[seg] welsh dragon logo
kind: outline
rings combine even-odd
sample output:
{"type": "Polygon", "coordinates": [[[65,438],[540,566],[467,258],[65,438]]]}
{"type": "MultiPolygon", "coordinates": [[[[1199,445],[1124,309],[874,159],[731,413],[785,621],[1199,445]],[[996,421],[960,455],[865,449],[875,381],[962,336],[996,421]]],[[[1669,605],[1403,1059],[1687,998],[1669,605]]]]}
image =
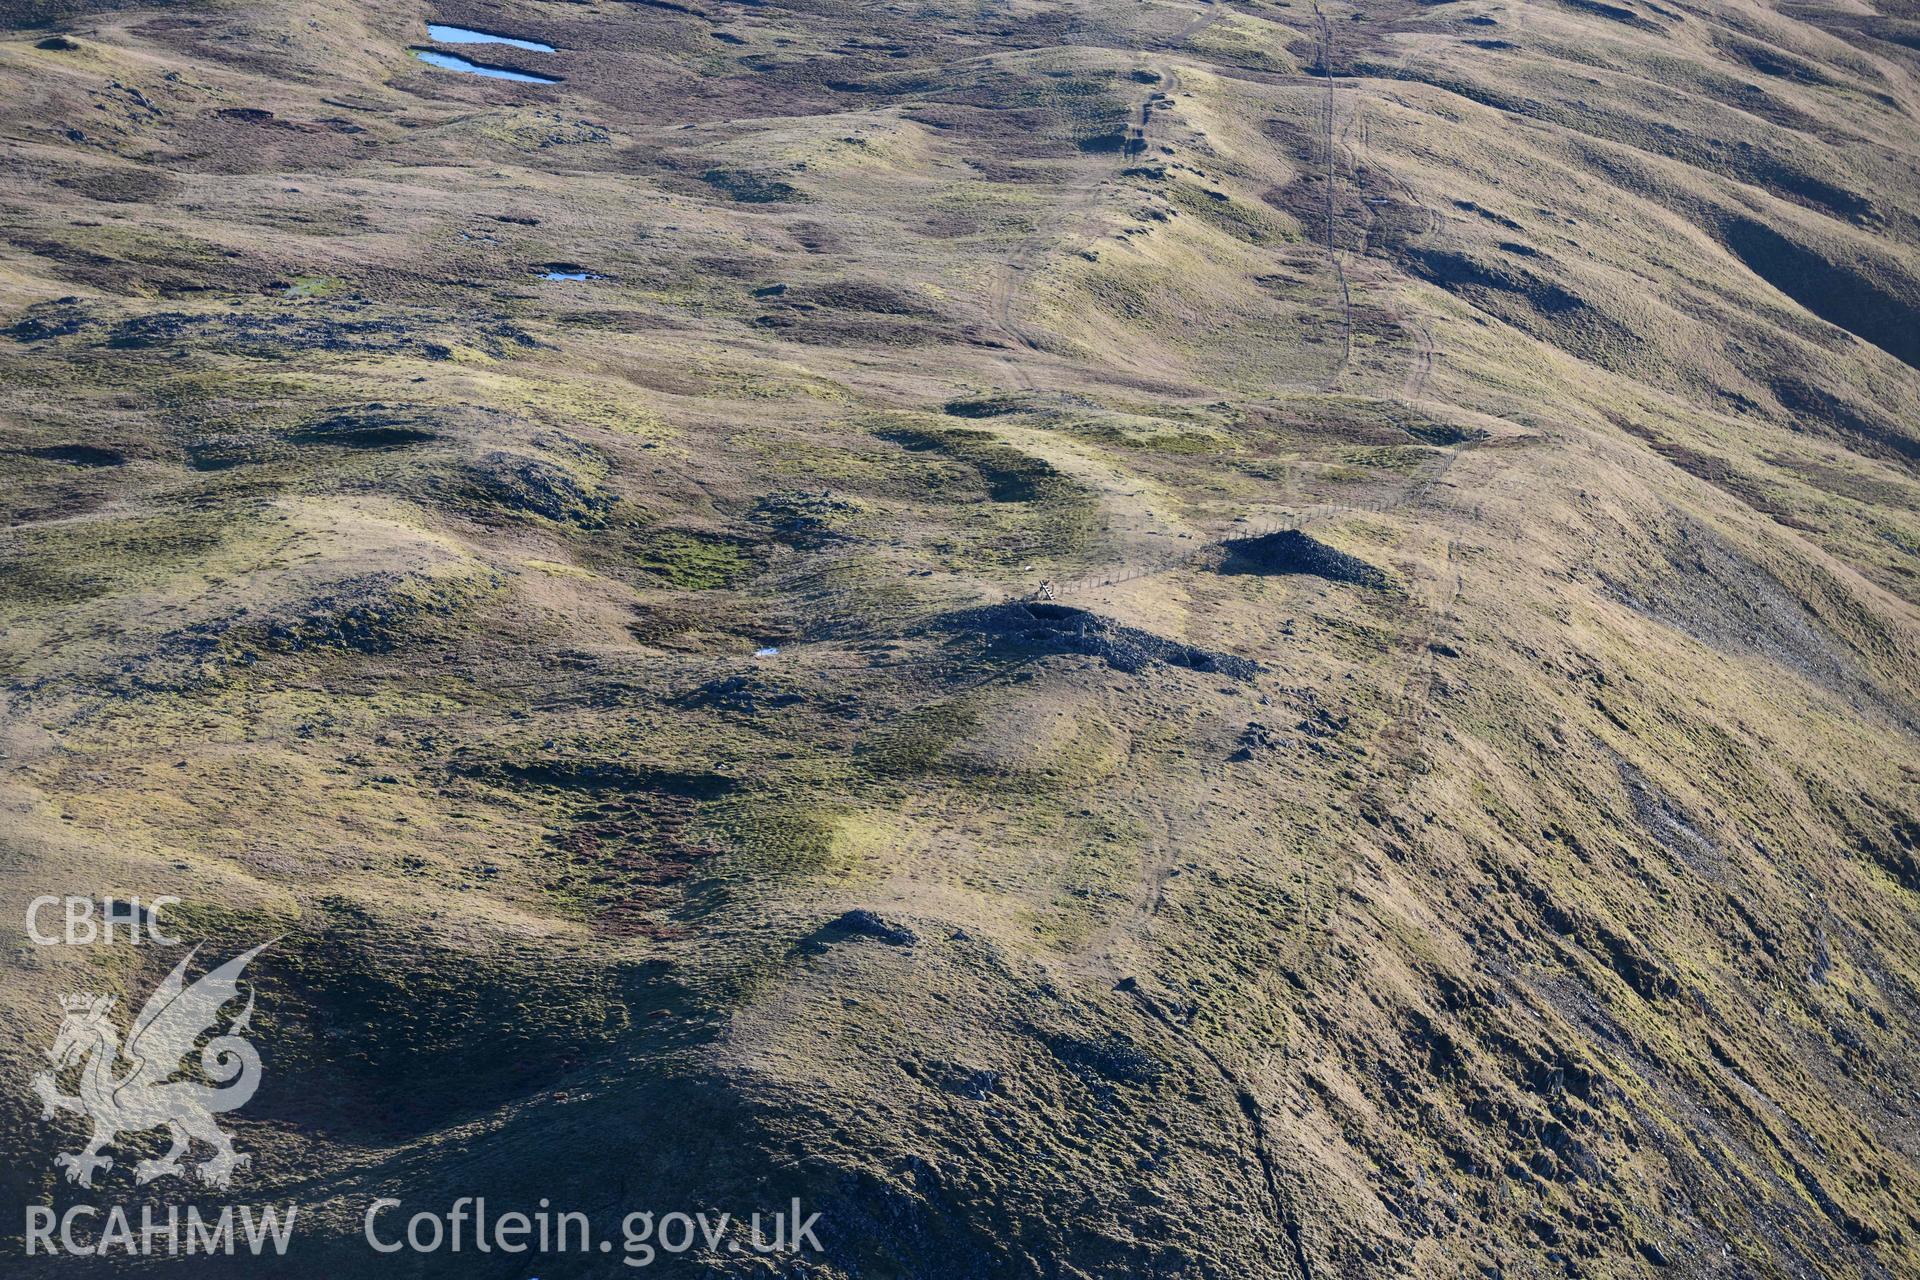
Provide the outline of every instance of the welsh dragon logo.
{"type": "Polygon", "coordinates": [[[225,1189],[234,1171],[249,1162],[215,1121],[215,1115],[241,1108],[257,1091],[262,1069],[258,1052],[242,1034],[248,1029],[254,1001],[250,982],[245,1005],[223,1033],[209,1040],[199,1053],[200,1067],[211,1084],[173,1079],[203,1034],[213,1028],[224,1006],[238,997],[241,973],[267,943],[236,957],[187,986],[183,978],[195,952],[190,952],[153,993],[135,1020],[124,1048],[110,1014],[115,998],[91,994],[62,997],[65,1016],[49,1055],[55,1070],[37,1074],[31,1082],[44,1103],[43,1119],[64,1111],[87,1115],[94,1129],[84,1150],[55,1157],[69,1181],[91,1189],[95,1172],[112,1169],[112,1159],[99,1153],[119,1136],[166,1128],[171,1148],[159,1158],[140,1161],[134,1170],[137,1184],[186,1172],[181,1163],[195,1140],[213,1149],[213,1155],[192,1169],[203,1183],[225,1189]],[[79,1066],[78,1094],[59,1093],[59,1078],[79,1066]]]}

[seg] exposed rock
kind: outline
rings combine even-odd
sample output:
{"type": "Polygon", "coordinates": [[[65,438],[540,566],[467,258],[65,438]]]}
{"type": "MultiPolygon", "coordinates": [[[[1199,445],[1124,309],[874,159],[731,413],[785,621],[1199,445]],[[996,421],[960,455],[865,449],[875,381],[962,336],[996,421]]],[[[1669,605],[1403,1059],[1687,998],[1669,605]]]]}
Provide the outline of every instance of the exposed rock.
{"type": "Polygon", "coordinates": [[[1097,657],[1116,669],[1133,675],[1155,664],[1170,665],[1247,680],[1261,670],[1257,662],[1172,641],[1080,609],[1054,603],[1017,601],[952,614],[944,621],[948,630],[984,634],[997,655],[1013,657],[1052,653],[1077,653],[1097,657]]]}
{"type": "Polygon", "coordinates": [[[603,527],[614,501],[611,495],[565,468],[540,458],[498,450],[487,455],[469,470],[476,487],[486,498],[500,507],[583,528],[603,527]]]}
{"type": "Polygon", "coordinates": [[[1331,547],[1298,530],[1283,530],[1275,533],[1227,542],[1219,566],[1220,573],[1268,575],[1309,574],[1333,581],[1379,589],[1388,586],[1388,578],[1383,571],[1354,556],[1331,547]]]}
{"type": "Polygon", "coordinates": [[[919,940],[917,933],[906,926],[892,923],[868,909],[855,909],[847,912],[825,926],[824,932],[872,938],[889,945],[908,947],[914,946],[919,940]]]}

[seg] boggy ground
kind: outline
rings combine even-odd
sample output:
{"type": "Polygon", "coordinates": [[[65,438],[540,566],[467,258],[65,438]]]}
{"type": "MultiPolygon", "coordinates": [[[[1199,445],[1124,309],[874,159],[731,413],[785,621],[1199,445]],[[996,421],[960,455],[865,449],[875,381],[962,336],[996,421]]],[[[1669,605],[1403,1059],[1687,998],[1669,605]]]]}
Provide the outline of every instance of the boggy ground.
{"type": "MultiPolygon", "coordinates": [[[[806,3],[88,6],[29,0],[0,44],[0,328],[6,928],[39,892],[171,893],[208,954],[284,934],[257,964],[265,1087],[235,1122],[250,1200],[298,1200],[310,1215],[283,1274],[526,1275],[513,1257],[375,1258],[357,1238],[366,1201],[752,1211],[798,1196],[823,1214],[812,1274],[842,1276],[1907,1276],[1920,1270],[1920,783],[1917,66],[1905,10],[1721,3],[806,3]],[[428,17],[554,44],[456,49],[560,84],[482,80],[415,61],[428,17]]],[[[1,990],[6,1202],[72,1202],[50,1159],[80,1132],[40,1121],[28,1087],[68,990],[142,995],[173,961],[156,950],[35,948],[16,937],[1,990]]],[[[561,1257],[539,1276],[606,1275],[604,1258],[561,1257]]],[[[131,1174],[137,1143],[102,1181],[137,1205],[131,1174]]]]}

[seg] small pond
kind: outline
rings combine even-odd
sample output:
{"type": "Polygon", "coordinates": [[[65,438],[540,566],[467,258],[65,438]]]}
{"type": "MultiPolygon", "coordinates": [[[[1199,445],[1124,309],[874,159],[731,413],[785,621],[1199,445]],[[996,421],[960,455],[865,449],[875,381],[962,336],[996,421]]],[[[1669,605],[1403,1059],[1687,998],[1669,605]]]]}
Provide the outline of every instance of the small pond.
{"type": "Polygon", "coordinates": [[[474,44],[491,43],[500,44],[535,52],[551,53],[556,51],[554,46],[538,41],[518,38],[457,26],[429,23],[427,29],[429,38],[436,43],[447,44],[474,44]]]}
{"type": "Polygon", "coordinates": [[[487,77],[519,82],[545,84],[556,84],[561,82],[559,78],[518,71],[506,68],[482,64],[454,55],[426,49],[414,49],[414,54],[416,58],[433,66],[487,77]]]}

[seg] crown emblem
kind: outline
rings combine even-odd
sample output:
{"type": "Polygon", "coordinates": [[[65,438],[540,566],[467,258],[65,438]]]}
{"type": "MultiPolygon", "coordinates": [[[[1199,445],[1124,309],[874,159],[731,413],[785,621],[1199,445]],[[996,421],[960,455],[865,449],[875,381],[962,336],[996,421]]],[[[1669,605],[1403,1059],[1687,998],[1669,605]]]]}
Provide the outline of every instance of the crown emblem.
{"type": "Polygon", "coordinates": [[[223,1009],[242,994],[242,973],[266,943],[228,961],[189,985],[185,976],[194,953],[190,952],[156,988],[131,1026],[129,1043],[122,1048],[119,1029],[107,1018],[118,998],[97,992],[68,992],[57,997],[65,1017],[53,1046],[46,1051],[53,1068],[35,1075],[30,1082],[42,1101],[44,1120],[64,1111],[89,1117],[94,1131],[85,1149],[55,1157],[70,1182],[89,1189],[97,1173],[113,1168],[114,1160],[100,1151],[120,1135],[166,1128],[173,1143],[165,1154],[138,1162],[133,1172],[136,1185],[190,1171],[182,1161],[196,1142],[213,1148],[213,1155],[190,1170],[205,1185],[224,1188],[249,1158],[234,1149],[230,1136],[214,1119],[247,1103],[258,1087],[261,1071],[260,1055],[244,1035],[254,1003],[251,984],[245,984],[246,1006],[220,1030],[223,1009]],[[205,1084],[172,1080],[196,1053],[205,1084]],[[61,1093],[59,1076],[77,1072],[79,1093],[61,1093]],[[123,1058],[131,1065],[123,1072],[118,1065],[123,1058]]]}

